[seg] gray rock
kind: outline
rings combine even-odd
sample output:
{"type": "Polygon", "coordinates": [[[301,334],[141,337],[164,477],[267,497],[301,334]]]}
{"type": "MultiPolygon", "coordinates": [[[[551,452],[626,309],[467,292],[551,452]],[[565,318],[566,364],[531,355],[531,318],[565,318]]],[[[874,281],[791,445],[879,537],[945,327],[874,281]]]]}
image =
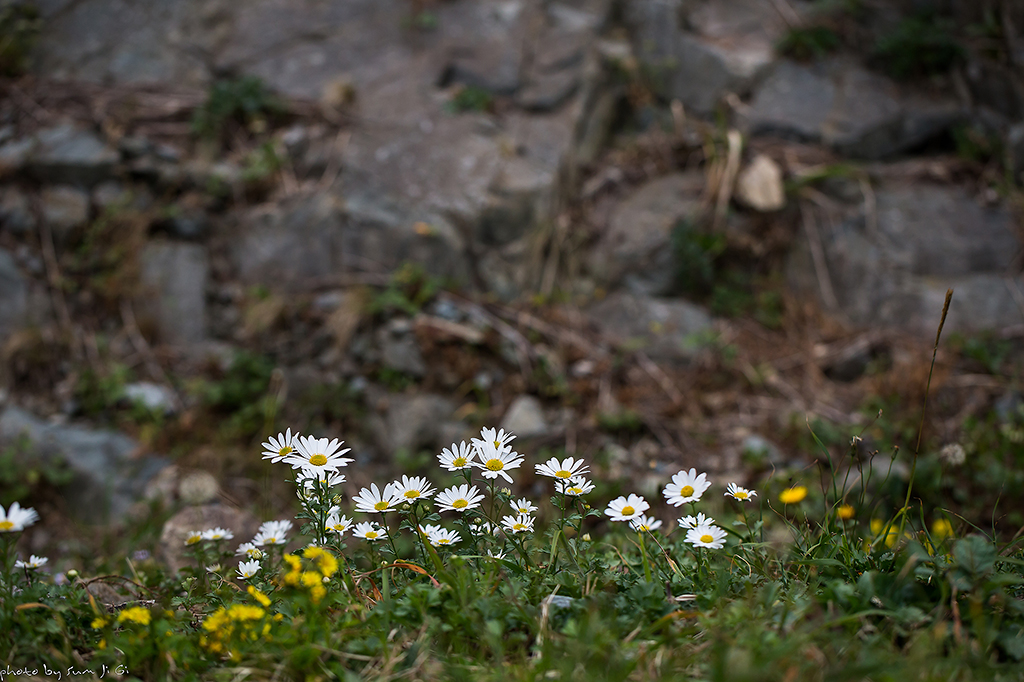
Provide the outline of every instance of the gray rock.
{"type": "Polygon", "coordinates": [[[67,185],[46,187],[41,191],[39,200],[43,219],[47,224],[58,243],[64,241],[71,231],[86,224],[89,218],[90,204],[89,194],[83,190],[67,185]]]}
{"type": "Polygon", "coordinates": [[[540,401],[536,397],[529,395],[520,395],[512,402],[501,421],[500,428],[513,433],[520,438],[528,438],[546,434],[549,429],[540,401]]]}
{"type": "Polygon", "coordinates": [[[1010,169],[1015,180],[1020,183],[1024,184],[1024,123],[1018,123],[1011,128],[1008,133],[1006,139],[1007,152],[1010,169]]]}
{"type": "Polygon", "coordinates": [[[141,499],[147,482],[168,464],[167,459],[144,453],[142,446],[124,434],[106,430],[95,430],[81,426],[50,424],[17,407],[9,406],[0,413],[0,440],[8,445],[17,444],[22,437],[28,445],[19,455],[27,461],[51,464],[63,462],[74,475],[73,481],[62,491],[78,518],[88,523],[122,523],[134,504],[141,499]]]}
{"type": "Polygon", "coordinates": [[[809,66],[781,60],[755,91],[749,108],[744,115],[743,124],[750,135],[775,134],[813,142],[824,142],[843,154],[860,158],[877,159],[900,153],[923,143],[949,128],[963,116],[959,105],[951,100],[936,100],[906,92],[888,79],[841,59],[834,59],[809,66]]]}
{"type": "Polygon", "coordinates": [[[124,395],[127,400],[138,404],[153,412],[165,414],[172,414],[176,411],[178,401],[174,392],[165,386],[149,382],[136,382],[128,384],[124,387],[124,395]]]}
{"type": "Polygon", "coordinates": [[[643,350],[652,358],[683,362],[689,361],[700,349],[699,337],[712,330],[712,319],[703,308],[682,300],[641,296],[617,291],[587,308],[584,313],[606,340],[625,349],[643,350]]]}
{"type": "Polygon", "coordinates": [[[27,162],[27,169],[35,178],[43,182],[77,184],[91,186],[112,176],[115,166],[120,159],[119,154],[91,131],[79,129],[69,123],[43,130],[35,135],[36,144],[27,162]]]}
{"type": "MultiPolygon", "coordinates": [[[[166,521],[161,531],[159,555],[173,573],[187,566],[194,565],[194,560],[184,540],[193,532],[220,527],[230,530],[235,535],[233,539],[225,543],[226,549],[232,549],[254,537],[260,526],[259,520],[249,512],[218,504],[208,504],[200,506],[190,506],[183,509],[166,521]]],[[[221,575],[228,575],[229,568],[225,568],[221,575]]]]}
{"type": "Polygon", "coordinates": [[[16,139],[0,144],[0,178],[14,175],[22,171],[36,143],[33,138],[16,139]]]}
{"type": "Polygon", "coordinates": [[[13,256],[6,250],[0,247],[0,348],[4,345],[8,336],[22,326],[26,320],[28,312],[29,288],[27,283],[17,266],[13,256]]]}
{"type": "Polygon", "coordinates": [[[12,234],[20,236],[31,232],[36,226],[35,218],[32,213],[28,198],[25,194],[15,187],[2,187],[0,191],[0,228],[12,234]]]}
{"type": "Polygon", "coordinates": [[[672,231],[679,222],[696,218],[700,207],[700,199],[706,181],[701,171],[692,171],[665,176],[649,181],[624,199],[614,208],[607,227],[592,255],[591,270],[603,282],[610,286],[624,284],[630,291],[640,294],[662,295],[670,292],[675,282],[675,265],[671,247],[672,231]]]}
{"type": "Polygon", "coordinates": [[[92,191],[92,199],[94,204],[99,211],[112,210],[127,206],[132,202],[133,194],[123,185],[119,181],[109,180],[98,184],[92,191]]]}
{"type": "Polygon", "coordinates": [[[382,363],[387,367],[416,378],[422,378],[426,373],[427,367],[415,338],[411,333],[396,333],[387,329],[383,329],[378,332],[378,343],[380,350],[382,363]]]}
{"type": "MultiPolygon", "coordinates": [[[[1011,287],[1020,285],[1020,276],[1008,277],[1015,255],[1021,247],[1010,211],[1005,206],[983,207],[959,188],[896,184],[876,190],[877,231],[870,227],[863,215],[855,214],[835,228],[821,228],[821,236],[828,272],[842,316],[855,326],[877,326],[900,329],[933,339],[947,288],[955,289],[944,331],[975,332],[1024,322],[1011,287]]],[[[797,290],[813,295],[819,291],[819,281],[805,241],[801,237],[789,263],[788,276],[797,290]]]]}
{"type": "Polygon", "coordinates": [[[785,29],[776,13],[767,4],[749,0],[728,0],[699,6],[679,0],[653,0],[625,4],[625,16],[638,55],[664,98],[680,100],[686,108],[700,114],[710,114],[725,94],[730,92],[743,95],[772,60],[773,45],[785,29]],[[682,30],[687,23],[695,32],[682,30]]]}
{"type": "Polygon", "coordinates": [[[521,107],[529,111],[544,112],[555,110],[564,104],[575,94],[581,83],[581,75],[573,71],[568,70],[549,74],[537,74],[516,94],[515,101],[521,107]]]}
{"type": "MultiPolygon", "coordinates": [[[[388,410],[386,418],[387,434],[379,444],[384,452],[390,456],[397,450],[413,452],[423,449],[440,452],[442,425],[450,420],[455,408],[449,399],[443,396],[432,394],[417,394],[415,395],[392,395],[388,397],[388,410]]],[[[444,435],[448,435],[448,430],[444,429],[444,435]]]]}
{"type": "Polygon", "coordinates": [[[145,317],[155,324],[162,342],[174,345],[190,345],[202,342],[206,334],[206,289],[209,267],[206,249],[202,245],[160,241],[148,243],[141,254],[141,280],[150,305],[138,310],[140,317],[145,317]]]}
{"type": "Polygon", "coordinates": [[[766,155],[759,154],[738,175],[736,181],[736,199],[740,203],[761,212],[770,212],[782,209],[785,205],[785,194],[782,176],[782,170],[776,162],[766,155]]]}

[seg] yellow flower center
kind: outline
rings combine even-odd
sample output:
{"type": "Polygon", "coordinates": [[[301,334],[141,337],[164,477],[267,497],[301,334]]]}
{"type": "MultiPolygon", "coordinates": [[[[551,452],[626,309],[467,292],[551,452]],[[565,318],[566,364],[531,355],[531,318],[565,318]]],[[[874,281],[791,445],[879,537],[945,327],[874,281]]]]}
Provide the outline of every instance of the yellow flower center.
{"type": "Polygon", "coordinates": [[[386,511],[390,504],[386,501],[380,501],[375,503],[374,507],[375,511],[386,511]]]}
{"type": "Polygon", "coordinates": [[[500,441],[497,440],[493,441],[493,442],[495,449],[499,449],[501,448],[501,444],[500,441]]]}
{"type": "Polygon", "coordinates": [[[734,496],[738,499],[739,499],[743,500],[748,499],[748,495],[746,492],[742,491],[737,491],[734,496]]]}
{"type": "Polygon", "coordinates": [[[327,462],[327,458],[322,454],[318,453],[313,455],[309,458],[309,463],[314,466],[324,466],[327,462]]]}
{"type": "Polygon", "coordinates": [[[516,531],[521,531],[527,529],[526,525],[521,523],[517,523],[513,525],[513,530],[516,531]]]}
{"type": "Polygon", "coordinates": [[[702,535],[700,539],[702,543],[712,543],[714,540],[713,536],[709,534],[704,534],[706,535],[702,535]]]}
{"type": "Polygon", "coordinates": [[[378,537],[378,533],[374,531],[368,531],[364,536],[368,539],[375,539],[378,537]]]}
{"type": "Polygon", "coordinates": [[[452,460],[452,465],[456,467],[464,467],[467,463],[467,459],[464,457],[458,457],[452,460]]]}
{"type": "Polygon", "coordinates": [[[622,516],[629,516],[635,514],[635,508],[627,505],[622,508],[621,512],[620,512],[622,516]]]}
{"type": "Polygon", "coordinates": [[[420,491],[416,490],[409,490],[404,493],[404,497],[408,499],[414,499],[420,497],[420,491]]]}
{"type": "Polygon", "coordinates": [[[582,489],[578,487],[573,487],[566,490],[567,494],[574,495],[578,495],[582,493],[582,489]]]}
{"type": "Polygon", "coordinates": [[[278,455],[283,457],[288,455],[292,453],[293,449],[291,446],[284,446],[278,450],[278,455]]]}
{"type": "MultiPolygon", "coordinates": [[[[186,538],[186,544],[191,545],[196,543],[201,540],[201,535],[194,535],[186,538]]],[[[0,528],[5,530],[11,527],[10,522],[4,522],[0,524],[0,528]],[[5,528],[4,524],[8,524],[5,528]]]]}
{"type": "Polygon", "coordinates": [[[445,545],[450,544],[450,540],[446,538],[440,538],[436,540],[436,544],[443,545],[445,545]]]}
{"type": "Polygon", "coordinates": [[[641,524],[639,527],[639,530],[644,532],[648,532],[650,530],[649,526],[641,524]]]}
{"type": "Polygon", "coordinates": [[[564,479],[570,478],[572,474],[568,471],[563,469],[555,472],[556,477],[564,479]]]}
{"type": "Polygon", "coordinates": [[[501,459],[491,459],[486,462],[486,468],[491,471],[500,471],[503,469],[504,463],[501,459]]]}
{"type": "Polygon", "coordinates": [[[682,497],[688,497],[694,494],[694,489],[691,485],[686,485],[681,488],[680,493],[682,497]]]}
{"type": "Polygon", "coordinates": [[[462,509],[468,507],[468,501],[464,499],[458,499],[453,502],[451,506],[456,509],[462,509]]]}

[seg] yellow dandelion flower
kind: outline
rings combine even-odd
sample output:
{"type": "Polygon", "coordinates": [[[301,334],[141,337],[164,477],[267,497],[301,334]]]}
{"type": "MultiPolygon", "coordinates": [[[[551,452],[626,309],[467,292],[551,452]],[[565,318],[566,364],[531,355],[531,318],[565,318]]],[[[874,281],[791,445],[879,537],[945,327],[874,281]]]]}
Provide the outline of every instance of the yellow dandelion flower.
{"type": "Polygon", "coordinates": [[[247,589],[248,594],[254,597],[263,607],[268,607],[272,601],[264,593],[258,590],[251,585],[247,589]]]}
{"type": "Polygon", "coordinates": [[[953,536],[953,529],[951,524],[947,519],[939,518],[932,523],[931,530],[932,537],[937,541],[941,541],[949,537],[953,536]]]}
{"type": "Polygon", "coordinates": [[[789,488],[780,492],[778,498],[784,505],[800,503],[806,496],[808,491],[806,487],[801,485],[789,488]]]}
{"type": "Polygon", "coordinates": [[[282,559],[288,564],[292,571],[297,571],[301,570],[301,559],[293,554],[285,554],[282,559]]]}
{"type": "Polygon", "coordinates": [[[151,621],[151,613],[149,609],[144,607],[133,607],[123,610],[118,614],[117,623],[132,622],[144,625],[149,625],[151,621]]]}
{"type": "Polygon", "coordinates": [[[109,619],[102,617],[96,617],[91,623],[91,627],[94,629],[101,629],[107,626],[109,622],[109,619]]]}
{"type": "Polygon", "coordinates": [[[854,517],[855,513],[855,510],[853,506],[848,504],[843,504],[838,507],[837,511],[837,515],[839,519],[844,520],[848,520],[854,517]]]}

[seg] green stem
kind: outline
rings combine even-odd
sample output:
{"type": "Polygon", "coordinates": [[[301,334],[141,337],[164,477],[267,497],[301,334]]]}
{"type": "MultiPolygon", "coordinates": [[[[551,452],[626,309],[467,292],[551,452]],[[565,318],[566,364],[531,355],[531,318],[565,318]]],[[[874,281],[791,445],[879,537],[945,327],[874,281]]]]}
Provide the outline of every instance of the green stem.
{"type": "Polygon", "coordinates": [[[645,578],[646,582],[652,582],[652,574],[644,540],[644,531],[638,531],[638,535],[641,552],[645,578]]]}

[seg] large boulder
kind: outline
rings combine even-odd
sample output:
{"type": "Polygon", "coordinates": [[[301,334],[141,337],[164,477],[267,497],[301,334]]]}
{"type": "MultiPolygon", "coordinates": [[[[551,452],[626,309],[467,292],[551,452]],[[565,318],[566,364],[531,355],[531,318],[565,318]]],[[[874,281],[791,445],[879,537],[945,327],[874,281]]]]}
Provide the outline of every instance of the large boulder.
{"type": "Polygon", "coordinates": [[[790,282],[801,292],[818,293],[823,276],[830,279],[841,317],[855,326],[897,328],[928,338],[935,333],[947,288],[955,289],[945,331],[974,332],[1024,323],[1024,315],[1018,303],[1024,284],[1014,260],[1023,248],[1010,211],[1003,205],[985,206],[960,188],[889,181],[876,191],[877,219],[873,221],[857,210],[835,227],[819,227],[826,272],[816,271],[808,242],[799,238],[788,268],[790,282]]]}
{"type": "Polygon", "coordinates": [[[156,241],[147,244],[141,255],[141,279],[147,304],[140,309],[140,316],[155,324],[161,342],[173,345],[185,346],[199,343],[206,338],[206,291],[209,269],[208,255],[203,245],[169,241],[156,241]]]}
{"type": "Polygon", "coordinates": [[[147,482],[169,463],[163,458],[145,453],[144,447],[123,433],[107,430],[97,430],[77,425],[49,423],[16,406],[9,406],[0,413],[0,442],[6,447],[18,447],[19,458],[31,466],[66,466],[74,478],[63,490],[71,512],[85,523],[123,523],[137,502],[141,501],[147,482]]]}

